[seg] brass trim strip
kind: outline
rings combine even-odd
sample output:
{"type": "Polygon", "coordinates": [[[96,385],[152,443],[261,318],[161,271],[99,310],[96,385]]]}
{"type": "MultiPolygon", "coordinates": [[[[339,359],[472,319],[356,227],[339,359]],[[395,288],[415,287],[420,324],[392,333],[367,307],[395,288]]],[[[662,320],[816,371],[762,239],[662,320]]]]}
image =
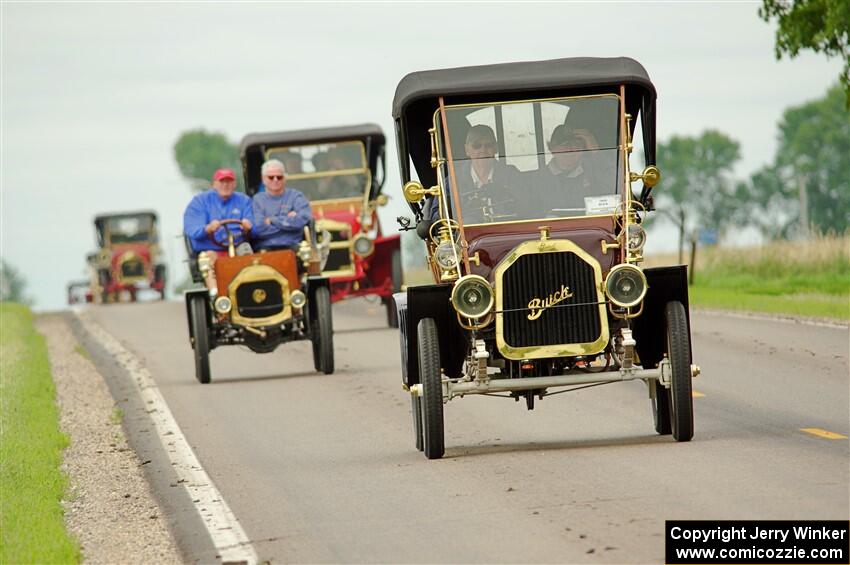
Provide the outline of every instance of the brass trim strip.
{"type": "Polygon", "coordinates": [[[461,254],[466,273],[470,272],[469,260],[467,250],[468,246],[464,230],[457,183],[449,131],[448,132],[446,113],[444,102],[444,98],[440,95],[439,100],[440,115],[448,156],[447,160],[451,182],[451,189],[452,195],[456,204],[457,221],[460,238],[459,244],[461,249],[461,254]]]}

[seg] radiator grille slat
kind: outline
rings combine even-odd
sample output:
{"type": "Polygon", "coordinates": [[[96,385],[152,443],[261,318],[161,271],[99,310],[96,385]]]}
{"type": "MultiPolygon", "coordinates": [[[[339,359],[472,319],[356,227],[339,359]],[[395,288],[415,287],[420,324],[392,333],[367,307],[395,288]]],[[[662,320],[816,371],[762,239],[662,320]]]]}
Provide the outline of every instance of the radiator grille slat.
{"type": "Polygon", "coordinates": [[[504,341],[512,347],[520,347],[588,343],[596,341],[600,337],[601,329],[594,268],[573,252],[554,252],[550,253],[523,255],[505,271],[503,278],[504,341]],[[530,301],[535,298],[543,300],[560,290],[566,285],[574,295],[545,310],[538,319],[529,320],[527,316],[532,312],[527,309],[530,301]]]}

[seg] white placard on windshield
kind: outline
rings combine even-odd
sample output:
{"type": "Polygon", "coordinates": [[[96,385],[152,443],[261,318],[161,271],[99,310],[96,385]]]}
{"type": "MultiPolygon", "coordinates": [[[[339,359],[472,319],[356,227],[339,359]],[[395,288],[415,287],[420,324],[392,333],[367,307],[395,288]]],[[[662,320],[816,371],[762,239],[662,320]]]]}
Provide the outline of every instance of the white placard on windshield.
{"type": "Polygon", "coordinates": [[[588,196],[584,198],[585,202],[585,215],[593,215],[610,214],[614,212],[620,202],[620,196],[615,194],[616,195],[592,196],[588,196]]]}

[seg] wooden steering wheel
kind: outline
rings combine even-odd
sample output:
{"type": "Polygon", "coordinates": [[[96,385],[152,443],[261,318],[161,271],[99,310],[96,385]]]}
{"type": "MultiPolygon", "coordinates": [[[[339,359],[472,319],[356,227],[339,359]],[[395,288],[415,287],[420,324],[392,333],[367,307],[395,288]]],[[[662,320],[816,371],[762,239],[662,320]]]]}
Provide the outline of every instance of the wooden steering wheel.
{"type": "Polygon", "coordinates": [[[220,220],[221,227],[224,227],[227,234],[227,239],[223,240],[218,239],[216,235],[218,231],[218,229],[208,234],[208,237],[212,243],[224,249],[228,249],[231,240],[235,242],[237,237],[241,237],[242,241],[247,241],[249,238],[249,232],[242,227],[242,220],[232,219],[220,220]],[[229,226],[236,225],[238,226],[238,231],[235,235],[229,226]]]}

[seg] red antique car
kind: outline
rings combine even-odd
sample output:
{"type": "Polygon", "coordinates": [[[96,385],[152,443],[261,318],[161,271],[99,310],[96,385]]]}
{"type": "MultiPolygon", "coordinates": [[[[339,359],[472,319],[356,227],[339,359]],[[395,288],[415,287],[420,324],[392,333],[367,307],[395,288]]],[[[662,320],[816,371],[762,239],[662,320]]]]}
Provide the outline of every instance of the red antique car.
{"type": "Polygon", "coordinates": [[[384,235],[376,209],[387,202],[387,197],[381,194],[386,172],[385,153],[385,136],[378,125],[364,124],[354,126],[249,134],[242,140],[240,148],[246,192],[250,196],[262,190],[260,169],[263,162],[269,159],[278,159],[285,164],[287,187],[301,191],[310,201],[318,233],[331,238],[322,242],[329,251],[321,274],[331,280],[331,298],[333,302],[352,297],[371,295],[379,297],[385,306],[389,325],[397,327],[396,309],[392,304],[392,294],[401,288],[402,270],[399,234],[384,235]]]}
{"type": "Polygon", "coordinates": [[[95,274],[96,284],[95,295],[103,302],[116,302],[128,295],[131,301],[135,301],[139,290],[151,289],[159,293],[161,298],[165,298],[166,271],[158,241],[157,224],[157,214],[152,211],[131,212],[99,215],[95,217],[94,221],[99,249],[90,262],[95,274]]]}

